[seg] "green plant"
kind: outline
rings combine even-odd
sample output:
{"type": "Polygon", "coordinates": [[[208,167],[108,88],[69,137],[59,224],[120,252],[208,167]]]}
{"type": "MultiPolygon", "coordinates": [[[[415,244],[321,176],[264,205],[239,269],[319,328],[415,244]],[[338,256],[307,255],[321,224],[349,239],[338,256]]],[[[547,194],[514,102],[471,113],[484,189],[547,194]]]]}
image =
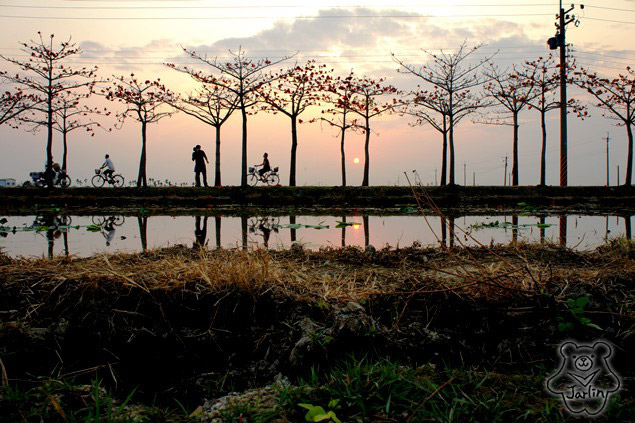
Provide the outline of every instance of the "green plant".
{"type": "Polygon", "coordinates": [[[320,330],[313,331],[309,333],[309,336],[314,344],[320,346],[318,347],[324,348],[332,342],[333,342],[333,337],[329,335],[326,335],[326,332],[324,330],[320,329],[320,330]]]}
{"type": "MultiPolygon", "coordinates": [[[[589,301],[589,297],[579,297],[575,299],[576,300],[569,298],[566,303],[572,317],[573,317],[574,321],[582,325],[591,327],[602,331],[601,327],[591,321],[588,317],[584,316],[585,308],[589,301]]],[[[565,320],[564,316],[557,316],[558,326],[559,331],[563,331],[572,330],[574,327],[574,323],[565,320]]]]}
{"type": "Polygon", "coordinates": [[[305,403],[300,403],[299,406],[308,410],[305,416],[305,420],[309,422],[332,421],[336,423],[341,423],[332,409],[336,408],[339,401],[338,399],[334,399],[329,401],[328,405],[329,411],[326,411],[323,407],[305,403]]]}
{"type": "Polygon", "coordinates": [[[93,389],[92,394],[94,402],[94,407],[90,409],[88,415],[84,421],[87,423],[122,423],[135,422],[136,419],[132,419],[126,416],[125,409],[137,389],[133,389],[123,402],[118,406],[115,405],[116,403],[113,397],[109,394],[104,392],[99,379],[94,379],[92,386],[93,389]]]}

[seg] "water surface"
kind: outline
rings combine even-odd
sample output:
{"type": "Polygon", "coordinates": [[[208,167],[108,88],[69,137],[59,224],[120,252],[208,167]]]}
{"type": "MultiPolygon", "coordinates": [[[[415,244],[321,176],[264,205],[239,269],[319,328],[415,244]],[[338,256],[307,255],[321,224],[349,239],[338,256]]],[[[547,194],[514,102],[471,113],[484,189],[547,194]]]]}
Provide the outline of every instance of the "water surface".
{"type": "Polygon", "coordinates": [[[361,215],[338,216],[330,215],[314,216],[224,216],[220,215],[194,216],[70,216],[54,214],[35,216],[9,216],[0,233],[0,249],[10,256],[37,256],[50,257],[58,255],[90,256],[96,253],[135,252],[181,244],[190,247],[204,245],[209,248],[249,248],[264,247],[274,249],[288,248],[295,242],[303,244],[306,248],[315,249],[325,246],[349,246],[402,247],[418,243],[424,245],[449,245],[506,244],[513,241],[552,242],[582,250],[593,249],[608,239],[618,237],[631,237],[631,216],[555,215],[550,216],[514,215],[474,215],[449,218],[442,218],[438,216],[404,215],[393,216],[361,215]]]}

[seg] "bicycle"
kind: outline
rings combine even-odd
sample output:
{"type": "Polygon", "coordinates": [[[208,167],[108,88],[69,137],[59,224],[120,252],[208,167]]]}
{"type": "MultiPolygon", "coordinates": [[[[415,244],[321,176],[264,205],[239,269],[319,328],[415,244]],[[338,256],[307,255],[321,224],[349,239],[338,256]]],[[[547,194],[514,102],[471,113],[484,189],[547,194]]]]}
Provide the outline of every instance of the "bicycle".
{"type": "Polygon", "coordinates": [[[91,216],[91,220],[94,225],[101,226],[106,226],[107,224],[111,224],[115,226],[122,226],[125,222],[125,217],[121,215],[117,216],[112,216],[108,217],[104,216],[91,216]]]}
{"type": "Polygon", "coordinates": [[[118,188],[123,186],[125,181],[121,175],[117,174],[110,175],[108,178],[104,173],[103,169],[95,169],[95,174],[91,180],[92,185],[97,188],[103,187],[106,182],[118,188]]]}
{"type": "Polygon", "coordinates": [[[273,168],[273,170],[266,172],[261,176],[256,170],[256,166],[252,167],[249,167],[249,171],[247,176],[249,185],[254,186],[259,182],[265,183],[270,186],[279,184],[278,167],[273,168]]]}

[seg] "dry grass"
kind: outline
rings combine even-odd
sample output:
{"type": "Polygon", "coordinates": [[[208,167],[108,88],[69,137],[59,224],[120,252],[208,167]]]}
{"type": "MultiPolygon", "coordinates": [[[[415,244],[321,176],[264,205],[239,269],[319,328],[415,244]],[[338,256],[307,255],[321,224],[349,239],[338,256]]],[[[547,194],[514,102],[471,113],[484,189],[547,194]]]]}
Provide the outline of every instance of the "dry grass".
{"type": "Polygon", "coordinates": [[[315,252],[299,249],[277,252],[262,250],[246,251],[231,249],[193,251],[184,247],[177,247],[140,254],[97,255],[89,258],[25,259],[0,260],[4,291],[16,288],[26,297],[34,290],[53,292],[60,289],[78,289],[107,286],[121,291],[140,290],[149,293],[159,290],[176,293],[183,290],[199,292],[219,292],[238,288],[255,296],[270,292],[297,300],[358,301],[380,295],[420,295],[450,292],[470,300],[489,300],[518,296],[533,296],[547,291],[564,298],[570,290],[585,285],[585,291],[593,289],[622,298],[632,298],[632,285],[625,286],[614,281],[633,282],[635,275],[635,249],[632,242],[616,242],[591,252],[578,252],[550,245],[515,244],[503,247],[444,250],[426,248],[383,249],[369,254],[356,248],[326,249],[315,252]]]}

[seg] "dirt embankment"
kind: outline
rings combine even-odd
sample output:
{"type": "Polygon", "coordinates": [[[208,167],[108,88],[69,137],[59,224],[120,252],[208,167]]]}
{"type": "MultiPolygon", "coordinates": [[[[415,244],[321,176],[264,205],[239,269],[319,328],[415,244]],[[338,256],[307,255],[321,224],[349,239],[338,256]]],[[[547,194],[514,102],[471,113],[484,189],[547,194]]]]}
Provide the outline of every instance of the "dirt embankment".
{"type": "Polygon", "coordinates": [[[296,247],[282,252],[225,250],[197,251],[181,247],[141,254],[46,260],[0,258],[0,320],[0,349],[4,371],[12,381],[55,375],[99,375],[113,389],[124,394],[136,387],[139,400],[162,402],[175,397],[188,404],[202,403],[209,394],[209,387],[220,383],[238,390],[270,384],[279,373],[287,377],[307,377],[315,367],[324,369],[352,355],[388,357],[416,367],[426,363],[501,372],[531,372],[537,365],[549,369],[556,365],[555,347],[566,338],[587,341],[604,338],[617,346],[615,365],[625,377],[633,374],[634,316],[635,248],[632,243],[618,241],[592,252],[576,252],[554,246],[515,245],[504,247],[452,250],[410,248],[395,250],[328,249],[313,253],[296,247]],[[574,313],[570,301],[588,297],[581,314],[574,313]]]}
{"type": "MultiPolygon", "coordinates": [[[[217,188],[165,187],[105,189],[85,188],[54,189],[22,188],[2,189],[4,206],[12,209],[55,206],[72,208],[91,207],[150,207],[154,206],[169,207],[204,207],[226,205],[277,207],[282,206],[363,207],[397,207],[414,203],[413,190],[409,187],[383,186],[361,187],[288,187],[284,186],[270,187],[239,187],[230,186],[217,188]]],[[[420,195],[424,190],[439,207],[462,206],[496,207],[502,205],[515,205],[521,201],[537,206],[583,206],[587,208],[609,206],[614,208],[631,207],[635,199],[635,189],[631,187],[538,187],[528,186],[514,187],[480,186],[471,187],[448,186],[444,187],[418,187],[414,190],[420,195]]]]}

